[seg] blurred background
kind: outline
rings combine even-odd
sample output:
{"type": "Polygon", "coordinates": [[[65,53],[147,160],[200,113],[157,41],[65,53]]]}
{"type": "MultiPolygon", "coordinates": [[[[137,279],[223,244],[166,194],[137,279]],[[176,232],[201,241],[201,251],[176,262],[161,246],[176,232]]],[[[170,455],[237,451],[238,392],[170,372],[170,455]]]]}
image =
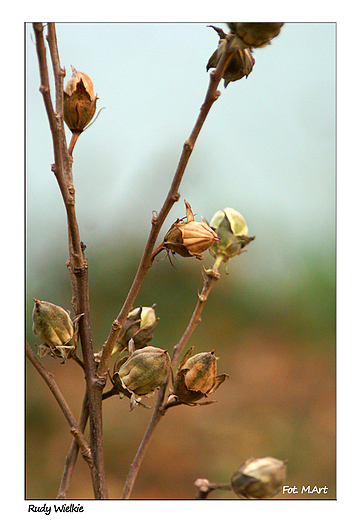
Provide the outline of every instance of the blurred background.
{"type": "MultiPolygon", "coordinates": [[[[229,373],[229,378],[215,394],[216,403],[205,407],[180,407],[169,410],[157,428],[134,487],[132,498],[186,499],[195,497],[194,481],[199,477],[225,483],[244,460],[268,455],[289,460],[287,485],[328,487],[328,494],[281,495],[277,498],[324,499],[336,497],[335,397],[335,311],[335,124],[335,23],[287,23],[271,45],[254,51],[255,66],[249,77],[220,88],[221,96],[212,107],[193,152],[180,189],[181,197],[171,210],[160,239],[176,219],[185,216],[184,198],[189,201],[195,214],[209,220],[218,209],[232,207],[244,215],[251,235],[257,235],[245,254],[231,260],[205,305],[201,322],[188,343],[198,352],[216,349],[219,373],[229,373]]],[[[208,86],[207,61],[217,45],[217,34],[204,23],[170,24],[92,24],[60,23],[56,25],[61,64],[71,77],[71,65],[91,76],[101,112],[94,125],[82,135],[75,146],[73,171],[76,193],[77,216],[89,266],[91,318],[95,350],[100,350],[131,284],[151,225],[152,211],[159,211],[169,188],[184,142],[191,132],[208,86]]],[[[39,74],[32,26],[26,26],[26,278],[26,335],[35,352],[40,341],[32,332],[33,297],[71,309],[71,291],[67,269],[67,224],[59,189],[50,168],[53,161],[51,137],[39,87],[39,74]]],[[[72,435],[53,397],[30,363],[26,365],[26,498],[55,499],[72,435]]],[[[156,261],[147,276],[134,305],[155,306],[160,321],[151,344],[172,351],[187,326],[202,286],[202,269],[211,267],[212,257],[206,251],[203,263],[193,258],[156,261]]],[[[127,472],[152,414],[140,406],[130,413],[128,400],[114,397],[104,402],[104,431],[106,466],[110,498],[120,498],[127,472]]],[[[56,380],[76,416],[80,412],[85,380],[78,365],[47,357],[41,360],[56,380]]],[[[68,498],[93,498],[90,477],[85,462],[78,460],[68,498]]],[[[232,493],[216,491],[210,498],[233,498],[232,493]]],[[[207,22],[225,28],[220,22],[207,22]]],[[[145,402],[153,406],[154,398],[145,402]]]]}

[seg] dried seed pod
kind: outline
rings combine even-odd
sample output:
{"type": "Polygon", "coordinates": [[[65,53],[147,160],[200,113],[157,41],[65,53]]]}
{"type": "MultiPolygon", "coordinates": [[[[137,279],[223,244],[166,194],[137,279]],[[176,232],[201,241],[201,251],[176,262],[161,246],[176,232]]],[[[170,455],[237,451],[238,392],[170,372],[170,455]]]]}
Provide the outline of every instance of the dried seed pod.
{"type": "Polygon", "coordinates": [[[64,93],[64,119],[70,130],[74,133],[81,133],[90,122],[92,119],[96,111],[96,106],[97,96],[95,96],[92,81],[88,75],[79,71],[72,67],[73,74],[67,84],[64,93]]]}
{"type": "Polygon", "coordinates": [[[229,34],[225,33],[223,29],[210,25],[218,34],[220,38],[217,49],[211,56],[207,64],[207,71],[211,68],[216,67],[225,49],[232,54],[230,61],[223,75],[225,87],[232,81],[236,81],[248,76],[251,72],[255,63],[252,53],[252,48],[263,47],[271,43],[271,40],[278,35],[283,25],[281,22],[263,23],[243,23],[229,22],[227,24],[230,30],[229,34]]]}
{"type": "Polygon", "coordinates": [[[269,44],[274,37],[278,36],[284,23],[280,22],[256,22],[258,23],[249,22],[243,23],[229,22],[227,24],[232,33],[236,35],[236,39],[242,44],[240,48],[249,47],[249,48],[256,47],[263,47],[269,44]]]}
{"type": "Polygon", "coordinates": [[[165,236],[163,246],[168,249],[184,257],[189,257],[194,256],[199,259],[203,258],[201,253],[208,249],[218,238],[215,232],[204,222],[195,222],[191,207],[187,201],[184,201],[186,206],[186,211],[187,221],[183,223],[179,220],[175,222],[165,236]]]}
{"type": "Polygon", "coordinates": [[[61,357],[65,361],[69,356],[77,348],[77,323],[82,314],[78,316],[72,321],[68,312],[61,307],[49,302],[38,300],[34,298],[35,303],[32,316],[33,318],[33,332],[45,343],[38,348],[39,355],[42,356],[49,354],[55,357],[61,357]]]}
{"type": "Polygon", "coordinates": [[[232,490],[239,496],[244,498],[259,499],[271,498],[279,492],[286,478],[286,469],[287,461],[278,459],[271,457],[264,457],[262,458],[252,458],[243,463],[236,472],[232,475],[231,480],[232,490]]]}
{"type": "MultiPolygon", "coordinates": [[[[251,72],[255,63],[254,58],[250,49],[247,48],[243,49],[236,49],[233,53],[232,57],[223,75],[225,89],[230,82],[239,80],[248,76],[251,72]]],[[[223,30],[214,26],[209,26],[216,30],[220,37],[217,49],[212,55],[209,60],[206,67],[207,71],[211,68],[216,68],[219,61],[226,47],[226,35],[223,30]]]]}
{"type": "Polygon", "coordinates": [[[134,351],[131,355],[120,367],[118,371],[118,375],[123,385],[131,392],[139,396],[152,394],[154,390],[166,382],[170,368],[171,363],[168,351],[152,346],[148,346],[141,349],[134,351]]]}
{"type": "Polygon", "coordinates": [[[228,376],[227,374],[217,375],[217,358],[214,354],[214,351],[210,352],[203,352],[190,357],[194,347],[191,347],[182,360],[177,370],[174,383],[173,395],[181,402],[188,403],[192,403],[206,397],[215,391],[224,381],[228,376]]]}

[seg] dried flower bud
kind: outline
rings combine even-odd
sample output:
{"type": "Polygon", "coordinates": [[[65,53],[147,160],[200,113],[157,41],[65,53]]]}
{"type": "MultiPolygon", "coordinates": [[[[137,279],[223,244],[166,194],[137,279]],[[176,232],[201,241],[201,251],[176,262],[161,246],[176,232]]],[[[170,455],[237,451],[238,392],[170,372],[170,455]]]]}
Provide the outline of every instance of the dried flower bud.
{"type": "Polygon", "coordinates": [[[134,351],[130,357],[119,367],[118,375],[123,385],[131,392],[139,396],[152,394],[154,390],[166,382],[171,363],[168,351],[152,346],[148,346],[141,349],[134,351]]]}
{"type": "Polygon", "coordinates": [[[121,334],[112,352],[112,355],[127,348],[129,342],[131,338],[134,340],[134,348],[137,349],[144,347],[153,337],[154,331],[158,324],[159,318],[156,318],[154,307],[155,307],[155,303],[152,307],[139,307],[133,310],[129,313],[121,331],[121,334]]]}
{"type": "Polygon", "coordinates": [[[173,395],[181,402],[191,403],[209,395],[215,391],[224,381],[228,376],[227,374],[217,375],[217,358],[214,354],[214,351],[200,353],[190,357],[193,347],[191,347],[182,360],[177,370],[174,385],[173,395]]]}
{"type": "Polygon", "coordinates": [[[186,208],[187,222],[181,223],[181,220],[177,220],[172,226],[164,238],[163,248],[168,249],[184,257],[189,257],[194,256],[199,259],[203,259],[201,253],[208,249],[218,238],[215,232],[204,222],[195,222],[191,207],[187,201],[185,201],[186,208]]]}
{"type": "Polygon", "coordinates": [[[267,22],[253,23],[252,22],[242,23],[228,22],[227,24],[234,35],[235,33],[234,44],[238,46],[238,48],[253,47],[263,47],[271,43],[271,40],[279,34],[284,23],[275,22],[265,23],[267,22]]]}
{"type": "Polygon", "coordinates": [[[239,497],[254,499],[263,499],[272,497],[279,492],[286,478],[286,469],[287,461],[265,456],[264,458],[252,458],[243,463],[236,472],[232,475],[231,480],[232,489],[239,497]]]}
{"type": "Polygon", "coordinates": [[[64,93],[64,119],[70,130],[74,133],[81,133],[90,122],[95,114],[97,97],[95,96],[92,81],[88,75],[79,71],[72,67],[73,74],[67,84],[64,93]]]}
{"type": "MultiPolygon", "coordinates": [[[[236,49],[233,53],[233,55],[223,75],[225,89],[230,82],[239,80],[246,76],[247,78],[253,68],[255,61],[250,49],[247,48],[243,49],[236,49]]],[[[209,26],[214,28],[220,36],[218,47],[208,61],[206,69],[207,71],[211,68],[216,68],[226,46],[226,34],[221,29],[214,26],[209,26]]]]}
{"type": "Polygon", "coordinates": [[[34,298],[35,305],[33,311],[33,332],[45,343],[40,346],[38,352],[40,356],[49,354],[55,357],[60,357],[65,361],[69,356],[77,348],[77,323],[82,314],[78,316],[72,321],[68,312],[61,307],[45,301],[38,300],[34,298]]]}
{"type": "Polygon", "coordinates": [[[232,208],[227,208],[216,212],[210,223],[211,228],[215,230],[220,240],[211,246],[211,252],[216,258],[218,264],[223,261],[225,263],[232,257],[241,253],[244,247],[256,237],[247,237],[248,229],[246,223],[242,215],[232,208]]]}

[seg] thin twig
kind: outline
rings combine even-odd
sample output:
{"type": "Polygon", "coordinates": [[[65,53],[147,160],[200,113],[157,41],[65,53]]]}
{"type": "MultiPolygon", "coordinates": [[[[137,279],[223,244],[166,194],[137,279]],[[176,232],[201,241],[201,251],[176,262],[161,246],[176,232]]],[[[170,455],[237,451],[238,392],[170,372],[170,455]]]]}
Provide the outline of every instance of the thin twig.
{"type": "MultiPolygon", "coordinates": [[[[78,453],[78,449],[79,447],[76,441],[72,441],[68,454],[65,461],[65,465],[62,478],[57,497],[57,499],[66,499],[70,482],[76,462],[78,453]]],[[[86,390],[82,405],[79,422],[80,428],[84,432],[88,421],[89,413],[87,388],[86,390]]],[[[102,394],[102,399],[105,400],[113,396],[119,394],[118,390],[114,387],[113,388],[102,394]]],[[[84,368],[82,361],[73,354],[72,356],[77,363],[84,368]]],[[[128,391],[128,397],[130,397],[130,393],[128,391]]]]}
{"type": "Polygon", "coordinates": [[[71,354],[71,359],[73,359],[84,371],[85,367],[83,361],[77,356],[76,352],[75,352],[71,354]]]}
{"type": "Polygon", "coordinates": [[[60,122],[63,117],[64,113],[63,92],[63,80],[65,76],[65,70],[61,68],[58,52],[56,32],[55,29],[55,25],[53,22],[47,24],[48,33],[47,40],[49,43],[49,48],[51,57],[51,61],[53,65],[53,70],[55,82],[55,91],[56,109],[56,113],[59,117],[60,122]]]}
{"type": "MultiPolygon", "coordinates": [[[[65,465],[62,478],[57,496],[57,499],[66,499],[69,487],[70,482],[76,462],[79,448],[78,442],[74,439],[71,444],[71,446],[67,456],[66,457],[65,465]]],[[[88,409],[88,396],[86,391],[83,401],[79,421],[79,426],[84,433],[86,426],[89,414],[88,409]]]]}
{"type": "MultiPolygon", "coordinates": [[[[70,449],[66,458],[65,465],[62,478],[57,497],[57,499],[66,499],[70,482],[76,462],[78,453],[79,446],[75,440],[71,444],[70,449]]],[[[86,390],[83,402],[79,422],[79,426],[84,433],[86,427],[89,415],[88,406],[88,399],[87,392],[86,390]]],[[[114,387],[102,394],[102,399],[105,400],[115,395],[119,394],[118,390],[114,387]]],[[[128,396],[130,398],[130,392],[128,396]]]]}
{"type": "Polygon", "coordinates": [[[197,479],[194,484],[197,488],[197,494],[196,499],[206,499],[209,494],[213,491],[218,489],[223,490],[232,490],[232,488],[230,484],[221,484],[213,483],[209,481],[206,479],[197,479]]]}
{"type": "Polygon", "coordinates": [[[189,323],[185,331],[178,344],[174,347],[174,351],[172,357],[172,365],[174,369],[174,367],[182,351],[193,332],[196,327],[201,320],[201,315],[204,305],[213,286],[220,276],[218,272],[211,270],[205,272],[205,278],[202,290],[198,298],[196,306],[189,323]]]}
{"type": "MultiPolygon", "coordinates": [[[[40,74],[40,91],[42,95],[49,123],[52,136],[57,136],[58,131],[56,117],[53,107],[50,94],[50,89],[47,66],[46,55],[46,50],[43,35],[43,27],[42,23],[34,23],[33,26],[35,34],[36,45],[40,74]]],[[[62,174],[62,161],[61,144],[58,139],[53,138],[53,147],[55,163],[57,166],[54,172],[56,176],[63,198],[67,198],[67,187],[62,174]]]]}
{"type": "MultiPolygon", "coordinates": [[[[153,434],[161,418],[166,411],[166,406],[165,402],[168,380],[159,390],[152,416],[149,424],[128,473],[122,495],[122,499],[128,499],[131,493],[139,470],[145,454],[153,434]]],[[[219,278],[219,273],[212,271],[207,271],[203,287],[190,321],[183,335],[177,345],[175,346],[171,361],[172,367],[174,368],[177,360],[194,330],[201,320],[201,314],[205,303],[211,290],[215,283],[219,278]]]]}
{"type": "Polygon", "coordinates": [[[81,428],[76,421],[72,412],[57,385],[52,374],[48,372],[38,359],[27,342],[26,343],[26,356],[41,376],[54,396],[60,407],[71,429],[70,431],[74,436],[81,449],[82,455],[91,468],[93,464],[90,447],[82,432],[81,428]]]}
{"type": "Polygon", "coordinates": [[[78,139],[81,134],[80,132],[73,132],[69,146],[68,151],[71,156],[72,156],[73,150],[76,143],[78,139]]]}

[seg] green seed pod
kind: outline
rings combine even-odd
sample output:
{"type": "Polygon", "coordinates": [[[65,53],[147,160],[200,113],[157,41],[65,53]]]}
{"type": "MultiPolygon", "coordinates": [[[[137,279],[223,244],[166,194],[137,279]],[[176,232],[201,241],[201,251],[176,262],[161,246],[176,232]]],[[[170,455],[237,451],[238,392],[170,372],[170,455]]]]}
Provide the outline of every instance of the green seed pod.
{"type": "Polygon", "coordinates": [[[64,93],[64,119],[70,130],[74,133],[81,133],[90,122],[92,119],[96,111],[96,102],[98,98],[95,96],[92,81],[88,75],[79,71],[72,67],[73,74],[67,84],[64,93]]]}
{"type": "Polygon", "coordinates": [[[171,364],[170,358],[168,352],[159,348],[151,346],[148,346],[141,349],[134,351],[132,355],[119,367],[118,375],[123,385],[131,392],[139,396],[152,394],[154,390],[166,382],[171,364]]]}
{"type": "Polygon", "coordinates": [[[187,201],[184,200],[186,207],[187,222],[183,223],[179,220],[174,223],[164,238],[164,248],[168,249],[184,257],[189,257],[194,256],[199,259],[203,258],[201,253],[208,249],[218,238],[215,232],[204,222],[195,222],[191,207],[187,201]]]}
{"type": "Polygon", "coordinates": [[[65,361],[76,348],[77,344],[77,321],[82,315],[77,316],[73,322],[71,319],[69,313],[62,308],[49,302],[38,300],[34,298],[35,303],[32,316],[33,318],[33,332],[45,343],[39,347],[39,355],[42,356],[49,354],[56,357],[61,357],[65,361]]]}
{"type": "Polygon", "coordinates": [[[155,304],[151,307],[139,307],[134,309],[129,313],[123,326],[120,335],[112,352],[112,355],[122,351],[128,347],[128,343],[132,337],[134,341],[134,348],[139,349],[147,345],[152,338],[154,333],[154,331],[158,324],[159,318],[156,318],[155,309],[154,311],[155,304]]]}
{"type": "Polygon", "coordinates": [[[287,461],[265,456],[264,458],[252,458],[243,463],[236,472],[232,475],[231,480],[232,490],[239,496],[243,498],[256,499],[260,499],[271,498],[279,492],[286,478],[286,469],[287,461]]]}
{"type": "Polygon", "coordinates": [[[217,375],[217,358],[214,354],[214,351],[200,353],[190,357],[194,347],[191,347],[182,360],[177,370],[174,385],[173,395],[181,402],[191,403],[196,401],[213,393],[224,381],[228,376],[227,374],[217,375]]]}
{"type": "Polygon", "coordinates": [[[247,237],[248,228],[242,215],[232,208],[227,208],[216,212],[210,223],[211,228],[215,230],[220,240],[213,245],[210,250],[213,255],[220,261],[227,262],[230,258],[243,252],[244,247],[256,237],[247,237]]]}

